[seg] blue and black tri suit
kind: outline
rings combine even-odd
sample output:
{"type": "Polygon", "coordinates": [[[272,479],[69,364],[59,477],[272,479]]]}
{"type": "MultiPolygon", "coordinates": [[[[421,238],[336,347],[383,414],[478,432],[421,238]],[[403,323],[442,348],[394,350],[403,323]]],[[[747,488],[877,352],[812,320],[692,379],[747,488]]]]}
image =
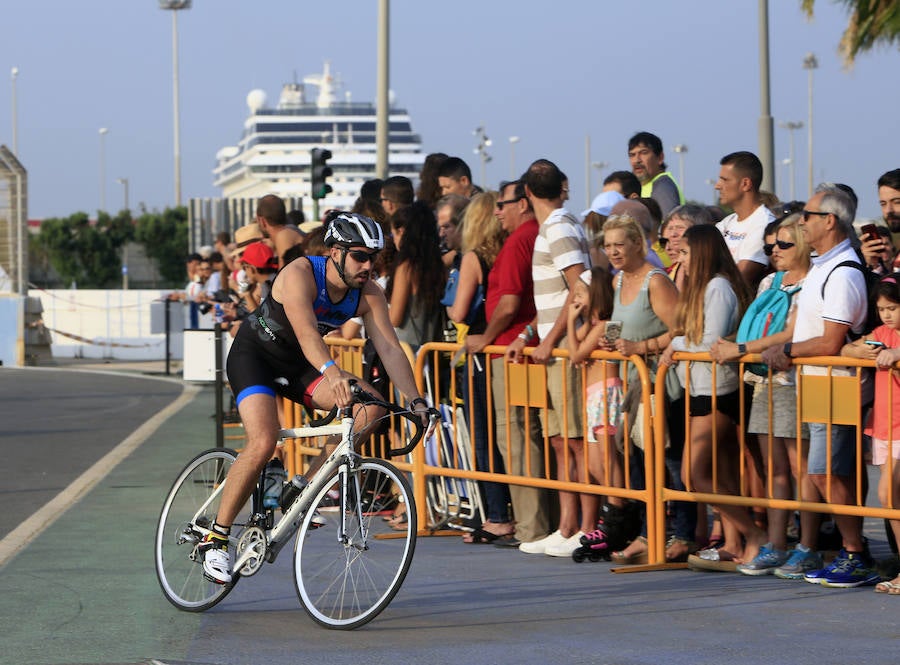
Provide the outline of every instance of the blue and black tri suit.
{"type": "MultiPolygon", "coordinates": [[[[257,309],[248,316],[240,327],[229,352],[226,368],[228,379],[237,404],[246,396],[260,393],[273,396],[277,393],[291,400],[309,406],[313,391],[322,377],[317,368],[313,367],[304,356],[293,329],[285,313],[283,304],[276,301],[270,292],[257,309]]],[[[357,315],[361,290],[351,288],[339,302],[332,302],[328,296],[325,277],[327,257],[314,256],[301,258],[310,262],[315,279],[317,295],[313,305],[319,332],[323,336],[357,315]]]]}

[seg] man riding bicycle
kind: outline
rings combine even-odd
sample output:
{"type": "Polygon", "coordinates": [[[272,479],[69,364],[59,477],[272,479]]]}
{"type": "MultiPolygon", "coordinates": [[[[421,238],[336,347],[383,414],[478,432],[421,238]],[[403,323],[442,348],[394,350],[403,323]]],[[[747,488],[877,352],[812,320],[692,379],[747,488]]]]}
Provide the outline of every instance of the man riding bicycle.
{"type": "MultiPolygon", "coordinates": [[[[280,427],[275,398],[277,394],[311,408],[326,410],[351,405],[351,380],[357,381],[364,390],[374,393],[372,386],[336,366],[322,337],[354,316],[362,316],[367,331],[394,385],[405,395],[413,397],[409,405],[427,423],[427,404],[419,393],[409,363],[389,319],[388,308],[382,289],[370,278],[374,259],[384,245],[382,229],[374,220],[358,214],[341,212],[329,222],[324,240],[330,255],[305,257],[289,263],[278,274],[267,297],[244,322],[234,340],[227,361],[227,374],[246,433],[247,444],[232,466],[223,489],[219,511],[209,534],[201,544],[204,575],[213,582],[227,584],[232,580],[231,559],[227,546],[232,521],[252,492],[265,465],[273,456],[280,427]]],[[[383,415],[383,410],[370,406],[356,408],[368,423],[383,415]]]]}

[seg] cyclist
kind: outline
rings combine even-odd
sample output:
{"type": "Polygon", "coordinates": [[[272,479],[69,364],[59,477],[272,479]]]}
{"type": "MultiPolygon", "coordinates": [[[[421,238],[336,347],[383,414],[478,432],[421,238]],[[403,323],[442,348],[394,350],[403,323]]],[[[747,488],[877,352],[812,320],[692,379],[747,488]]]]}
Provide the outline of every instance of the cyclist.
{"type": "MultiPolygon", "coordinates": [[[[350,379],[355,379],[365,391],[376,392],[368,384],[336,366],[322,337],[354,316],[362,316],[367,332],[393,383],[405,395],[413,398],[409,406],[427,423],[427,404],[418,391],[407,356],[401,348],[390,320],[383,291],[371,278],[372,264],[384,244],[382,229],[372,218],[342,211],[330,219],[324,240],[330,254],[324,257],[312,256],[292,261],[279,272],[268,295],[240,327],[227,358],[227,374],[246,433],[247,445],[230,468],[213,528],[201,544],[204,575],[213,582],[227,584],[232,580],[231,557],[226,545],[234,517],[250,495],[266,463],[273,456],[279,429],[275,393],[310,407],[327,410],[335,406],[346,407],[351,403],[350,379]]],[[[363,417],[370,423],[385,412],[369,405],[363,417]]]]}

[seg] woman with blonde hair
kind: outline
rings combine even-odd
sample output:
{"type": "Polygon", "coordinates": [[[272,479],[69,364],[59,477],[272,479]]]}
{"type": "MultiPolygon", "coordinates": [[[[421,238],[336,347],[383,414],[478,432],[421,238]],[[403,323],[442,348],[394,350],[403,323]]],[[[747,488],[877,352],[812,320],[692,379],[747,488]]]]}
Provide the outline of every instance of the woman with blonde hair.
{"type": "MultiPolygon", "coordinates": [[[[648,247],[645,235],[637,219],[627,213],[610,215],[603,227],[604,249],[612,268],[617,271],[613,281],[615,295],[611,320],[621,321],[621,333],[616,340],[602,338],[598,347],[604,350],[617,351],[627,356],[640,355],[646,358],[651,374],[655,376],[657,356],[669,345],[669,329],[673,324],[678,295],[677,290],[665,272],[647,260],[648,247]]],[[[642,517],[635,517],[635,507],[620,497],[611,497],[601,511],[606,531],[606,538],[614,562],[622,564],[643,563],[647,558],[647,540],[643,535],[626,544],[638,531],[645,530],[642,517]],[[627,524],[628,528],[613,534],[608,527],[610,523],[627,524]]],[[[589,467],[597,482],[604,483],[608,474],[610,484],[620,487],[624,485],[623,461],[617,450],[608,450],[603,440],[600,445],[590,451],[589,467]]],[[[625,404],[632,423],[636,411],[640,385],[636,370],[632,367],[627,375],[627,390],[625,404]]],[[[679,512],[676,519],[676,532],[680,537],[684,531],[686,541],[693,538],[694,519],[688,514],[679,512]]],[[[641,465],[633,462],[639,451],[632,445],[631,469],[637,470],[641,465]]],[[[674,398],[681,394],[676,380],[671,382],[674,398]]],[[[636,489],[643,479],[632,475],[632,487],[636,489]]],[[[673,449],[679,441],[677,434],[672,432],[673,449]]],[[[629,434],[619,427],[622,437],[629,434]]]]}
{"type": "MultiPolygon", "coordinates": [[[[494,213],[497,197],[496,192],[484,192],[473,197],[464,211],[461,223],[463,256],[460,265],[456,295],[452,305],[447,307],[448,316],[454,323],[467,325],[469,334],[482,334],[486,328],[484,305],[488,274],[499,252],[506,235],[494,213]]],[[[487,359],[483,353],[472,354],[460,379],[467,419],[475,449],[476,468],[480,471],[505,472],[502,459],[494,437],[489,435],[487,411],[487,359]]],[[[463,538],[470,543],[490,543],[500,538],[511,539],[515,529],[508,511],[510,499],[507,484],[479,481],[485,513],[482,525],[463,538]]]]}

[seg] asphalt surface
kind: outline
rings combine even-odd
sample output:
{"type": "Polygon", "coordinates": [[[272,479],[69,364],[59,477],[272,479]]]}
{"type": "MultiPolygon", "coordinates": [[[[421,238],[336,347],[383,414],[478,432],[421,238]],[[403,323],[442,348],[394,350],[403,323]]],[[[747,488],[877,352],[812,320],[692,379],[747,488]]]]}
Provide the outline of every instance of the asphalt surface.
{"type": "MultiPolygon", "coordinates": [[[[132,417],[131,430],[147,433],[138,444],[131,435],[132,451],[0,568],[0,663],[322,663],[593,663],[615,665],[674,663],[722,665],[737,663],[896,663],[900,632],[896,620],[900,597],[872,593],[872,589],[832,590],[800,582],[683,570],[610,575],[610,563],[580,563],[483,545],[465,545],[456,537],[421,537],[407,582],[390,606],[369,625],[355,632],[328,631],[317,626],[303,611],[294,591],[289,546],[274,564],[242,582],[215,608],[203,614],[180,613],[165,600],[155,578],[152,547],[155,524],[165,494],[184,462],[213,443],[213,391],[208,388],[182,395],[180,385],[140,377],[132,417]]],[[[69,445],[82,451],[58,465],[49,449],[37,458],[41,471],[10,466],[9,440],[33,436],[30,446],[61,438],[61,430],[46,417],[27,421],[8,409],[2,412],[4,467],[0,489],[9,503],[23,476],[62,473],[40,490],[49,493],[120,446],[119,432],[103,424],[114,417],[76,408],[68,429],[96,442],[97,449],[69,445]]],[[[0,369],[0,396],[15,394],[7,385],[10,380],[41,396],[63,382],[77,395],[89,395],[97,375],[71,369],[49,372],[0,369]]],[[[17,504],[14,517],[24,520],[37,510],[44,494],[32,493],[28,510],[17,504]]]]}

